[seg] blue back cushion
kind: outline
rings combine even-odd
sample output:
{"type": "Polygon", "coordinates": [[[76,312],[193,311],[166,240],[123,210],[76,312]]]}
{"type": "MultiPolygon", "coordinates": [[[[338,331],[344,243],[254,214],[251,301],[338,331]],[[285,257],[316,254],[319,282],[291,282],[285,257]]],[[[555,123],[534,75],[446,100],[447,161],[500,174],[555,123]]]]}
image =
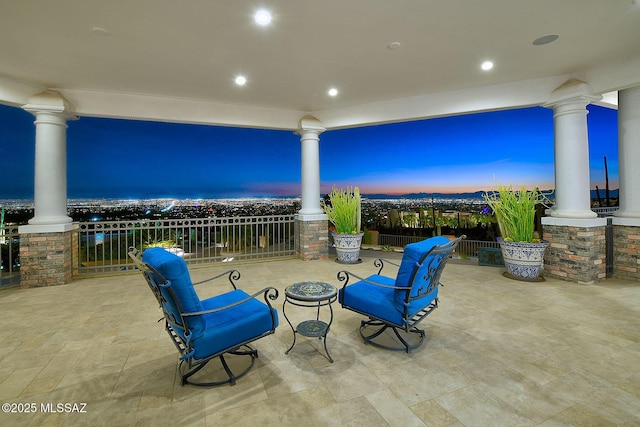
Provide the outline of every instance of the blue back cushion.
{"type": "MultiPolygon", "coordinates": [[[[418,264],[425,255],[435,246],[447,245],[450,241],[447,237],[438,236],[415,243],[409,244],[405,248],[401,264],[397,273],[395,286],[408,288],[405,290],[395,290],[395,297],[396,308],[402,312],[404,309],[404,304],[408,291],[411,297],[417,296],[421,291],[423,292],[429,286],[429,281],[424,279],[426,275],[428,280],[426,268],[431,260],[429,257],[424,261],[422,271],[416,271],[415,278],[412,285],[410,281],[418,264]]],[[[432,293],[419,300],[412,302],[409,311],[409,315],[422,308],[429,302],[423,299],[433,300],[437,295],[438,290],[437,285],[432,293]]]]}
{"type": "MultiPolygon", "coordinates": [[[[162,248],[150,248],[143,251],[142,261],[157,270],[170,284],[166,287],[159,287],[167,303],[163,304],[165,309],[179,320],[178,310],[168,289],[172,290],[183,313],[202,311],[203,307],[191,281],[187,266],[184,260],[176,255],[169,252],[162,248]]],[[[200,336],[204,330],[205,322],[201,316],[193,316],[185,319],[187,323],[187,327],[193,335],[192,338],[200,336]]],[[[183,334],[179,330],[176,332],[183,334]]]]}

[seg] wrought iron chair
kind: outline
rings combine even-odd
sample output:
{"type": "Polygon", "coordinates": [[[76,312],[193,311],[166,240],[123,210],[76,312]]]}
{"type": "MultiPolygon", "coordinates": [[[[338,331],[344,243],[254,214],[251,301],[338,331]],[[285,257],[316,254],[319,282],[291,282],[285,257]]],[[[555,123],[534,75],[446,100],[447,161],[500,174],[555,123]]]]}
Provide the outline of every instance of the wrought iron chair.
{"type": "Polygon", "coordinates": [[[192,283],[185,260],[161,248],[150,248],[145,250],[141,257],[136,249],[132,248],[129,254],[143,274],[163,311],[165,328],[180,353],[179,371],[183,385],[187,383],[200,386],[214,386],[228,383],[234,385],[237,379],[248,373],[259,353],[248,344],[253,341],[273,333],[278,325],[277,311],[271,305],[270,301],[278,298],[278,290],[272,287],[267,287],[252,295],[236,288],[235,281],[241,277],[237,270],[231,270],[201,282],[192,283]],[[193,286],[224,277],[228,277],[232,290],[201,301],[193,286]],[[205,382],[195,381],[191,377],[206,366],[208,362],[216,358],[220,360],[228,378],[220,380],[205,382]],[[232,372],[225,355],[247,356],[242,371],[238,373],[232,372]],[[265,302],[258,299],[261,295],[265,302]]]}
{"type": "Polygon", "coordinates": [[[408,353],[422,344],[426,333],[415,326],[438,307],[438,288],[442,271],[459,242],[465,235],[452,240],[444,237],[435,237],[419,242],[407,245],[400,265],[384,259],[375,259],[374,266],[379,268],[378,273],[365,278],[345,270],[338,272],[337,279],[344,283],[339,292],[339,301],[342,307],[367,316],[369,320],[361,320],[360,333],[366,343],[393,350],[403,350],[408,353]],[[380,275],[386,263],[399,266],[396,279],[380,275]],[[389,328],[395,336],[381,336],[389,328]],[[386,343],[373,341],[377,338],[381,340],[386,338],[386,343]],[[359,279],[350,285],[351,278],[359,279]]]}

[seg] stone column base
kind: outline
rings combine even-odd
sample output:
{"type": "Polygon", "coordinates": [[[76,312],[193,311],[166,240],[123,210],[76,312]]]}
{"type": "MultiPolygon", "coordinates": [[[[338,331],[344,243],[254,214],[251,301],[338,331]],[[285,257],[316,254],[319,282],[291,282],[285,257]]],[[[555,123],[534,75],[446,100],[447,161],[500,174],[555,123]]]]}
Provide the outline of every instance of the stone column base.
{"type": "Polygon", "coordinates": [[[328,221],[325,219],[303,220],[298,216],[295,221],[295,231],[296,241],[295,246],[296,252],[302,260],[324,260],[328,259],[328,221]]]}
{"type": "Polygon", "coordinates": [[[542,219],[543,229],[543,239],[550,243],[544,258],[544,276],[560,279],[586,285],[601,281],[606,279],[606,219],[572,219],[546,217],[542,219]]]}
{"type": "Polygon", "coordinates": [[[51,286],[65,284],[71,282],[73,274],[74,258],[77,259],[78,233],[77,228],[68,231],[58,232],[36,232],[32,233],[20,232],[20,260],[21,288],[29,288],[51,286]]]}
{"type": "Polygon", "coordinates": [[[613,232],[613,273],[616,278],[635,280],[640,280],[640,227],[636,226],[617,225],[614,221],[613,232]]]}

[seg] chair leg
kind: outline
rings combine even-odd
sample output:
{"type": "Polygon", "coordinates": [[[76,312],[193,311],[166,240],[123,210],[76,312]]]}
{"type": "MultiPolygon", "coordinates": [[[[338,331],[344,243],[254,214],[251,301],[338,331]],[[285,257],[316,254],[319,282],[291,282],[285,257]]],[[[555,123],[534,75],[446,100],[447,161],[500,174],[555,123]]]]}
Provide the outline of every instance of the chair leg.
{"type": "Polygon", "coordinates": [[[360,333],[364,340],[365,344],[369,344],[390,350],[399,351],[404,351],[409,354],[411,350],[419,347],[423,343],[425,335],[424,331],[415,327],[413,327],[404,334],[400,333],[404,331],[396,327],[377,320],[361,321],[360,333]],[[388,329],[391,329],[402,345],[403,346],[392,346],[380,343],[372,340],[378,337],[388,329]],[[365,336],[364,331],[367,327],[374,327],[378,328],[371,334],[365,336]],[[417,342],[410,343],[411,340],[407,340],[408,334],[414,334],[418,336],[417,342]]]}
{"type": "Polygon", "coordinates": [[[411,345],[400,335],[399,331],[396,327],[392,327],[393,331],[397,337],[402,343],[405,347],[406,352],[409,353],[413,349],[419,347],[422,343],[424,339],[425,335],[424,331],[416,328],[415,327],[410,330],[409,333],[415,333],[419,334],[419,340],[415,345],[411,345]]]}
{"type": "Polygon", "coordinates": [[[199,362],[189,368],[191,369],[183,374],[182,370],[183,364],[187,361],[181,361],[179,369],[181,376],[181,385],[188,384],[198,386],[211,387],[226,384],[235,385],[238,378],[240,378],[250,371],[254,364],[256,358],[258,358],[258,351],[253,349],[249,345],[244,345],[248,350],[243,350],[237,349],[218,356],[224,370],[228,377],[229,378],[225,380],[206,382],[202,382],[190,380],[190,377],[198,372],[206,366],[209,362],[215,358],[199,362]],[[232,371],[225,358],[225,354],[228,354],[240,356],[249,356],[250,360],[249,365],[237,374],[232,371]]]}
{"type": "Polygon", "coordinates": [[[377,321],[370,320],[368,321],[361,321],[360,333],[364,340],[365,344],[370,344],[371,340],[377,337],[383,333],[388,327],[388,325],[384,323],[377,321]],[[368,326],[381,326],[377,331],[370,335],[365,336],[361,331],[368,326]]]}

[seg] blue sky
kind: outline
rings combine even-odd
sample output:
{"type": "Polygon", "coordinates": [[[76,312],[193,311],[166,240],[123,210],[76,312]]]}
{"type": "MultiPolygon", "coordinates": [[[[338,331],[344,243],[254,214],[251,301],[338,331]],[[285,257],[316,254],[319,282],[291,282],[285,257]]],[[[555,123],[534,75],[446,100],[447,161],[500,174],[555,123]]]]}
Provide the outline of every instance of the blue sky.
{"type": "MultiPolygon", "coordinates": [[[[146,198],[151,197],[202,197],[295,196],[300,194],[300,139],[293,132],[82,117],[67,124],[68,194],[69,198],[90,197],[146,198]]],[[[546,189],[553,189],[553,111],[542,107],[529,108],[330,131],[320,134],[321,192],[328,192],[332,186],[359,186],[362,193],[460,192],[491,189],[495,181],[546,189]]],[[[32,115],[18,108],[0,105],[0,199],[33,198],[35,134],[32,115]]],[[[590,105],[588,114],[590,149],[591,187],[604,188],[603,156],[607,156],[611,189],[618,187],[617,111],[590,105]]]]}

